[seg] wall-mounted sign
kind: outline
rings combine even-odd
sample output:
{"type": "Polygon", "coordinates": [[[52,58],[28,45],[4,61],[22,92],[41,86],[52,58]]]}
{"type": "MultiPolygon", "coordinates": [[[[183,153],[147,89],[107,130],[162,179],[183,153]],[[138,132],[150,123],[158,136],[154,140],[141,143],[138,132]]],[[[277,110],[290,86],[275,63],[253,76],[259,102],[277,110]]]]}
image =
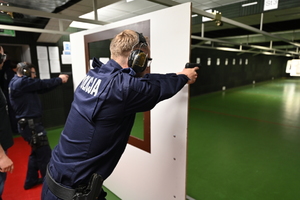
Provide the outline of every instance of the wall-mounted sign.
{"type": "Polygon", "coordinates": [[[268,10],[277,9],[278,7],[279,0],[264,0],[264,11],[268,10]]]}
{"type": "Polygon", "coordinates": [[[6,36],[15,37],[15,35],[16,35],[14,30],[0,29],[0,36],[6,36]]]}
{"type": "Polygon", "coordinates": [[[63,52],[61,56],[62,62],[62,64],[71,64],[71,43],[68,41],[64,41],[63,44],[63,52]]]}

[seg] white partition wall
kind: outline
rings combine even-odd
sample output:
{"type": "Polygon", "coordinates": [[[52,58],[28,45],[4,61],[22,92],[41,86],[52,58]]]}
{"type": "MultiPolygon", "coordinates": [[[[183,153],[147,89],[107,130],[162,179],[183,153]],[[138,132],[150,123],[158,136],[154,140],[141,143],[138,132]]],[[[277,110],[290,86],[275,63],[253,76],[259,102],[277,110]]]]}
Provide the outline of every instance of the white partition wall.
{"type": "MultiPolygon", "coordinates": [[[[151,154],[129,144],[112,175],[103,184],[123,200],[167,200],[176,199],[185,200],[186,174],[187,136],[188,104],[188,84],[181,91],[172,98],[159,103],[151,112],[151,154]]],[[[85,62],[84,35],[107,30],[132,24],[144,21],[150,21],[151,56],[153,59],[151,67],[151,73],[164,73],[177,72],[181,71],[189,60],[190,48],[191,3],[185,3],[180,5],[111,24],[106,25],[96,29],[76,33],[71,35],[72,55],[72,65],[74,84],[75,88],[85,75],[85,62]]]]}

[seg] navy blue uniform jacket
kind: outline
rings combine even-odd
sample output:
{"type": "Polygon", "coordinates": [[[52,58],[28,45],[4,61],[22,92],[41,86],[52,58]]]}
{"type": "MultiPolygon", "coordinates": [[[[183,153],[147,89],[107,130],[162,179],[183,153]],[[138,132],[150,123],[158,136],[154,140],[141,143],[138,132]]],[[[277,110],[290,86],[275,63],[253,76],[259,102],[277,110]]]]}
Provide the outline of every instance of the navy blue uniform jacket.
{"type": "Polygon", "coordinates": [[[135,72],[130,68],[123,68],[113,60],[108,61],[108,63],[101,66],[100,61],[94,59],[93,65],[94,69],[90,70],[86,76],[76,89],[72,106],[59,142],[52,152],[52,157],[50,161],[49,168],[50,173],[55,180],[63,185],[75,188],[81,184],[87,184],[92,173],[100,173],[105,180],[111,174],[118,162],[126,146],[134,121],[136,113],[147,111],[153,108],[157,103],[174,95],[186,84],[189,79],[186,75],[177,75],[173,73],[164,75],[156,74],[147,74],[142,78],[135,78],[135,72]]]}
{"type": "Polygon", "coordinates": [[[13,108],[16,113],[16,119],[25,118],[37,118],[42,117],[42,106],[38,94],[41,93],[47,92],[59,86],[62,82],[61,78],[43,79],[33,79],[29,77],[25,76],[20,77],[16,75],[12,78],[9,84],[9,95],[11,104],[13,108]]]}

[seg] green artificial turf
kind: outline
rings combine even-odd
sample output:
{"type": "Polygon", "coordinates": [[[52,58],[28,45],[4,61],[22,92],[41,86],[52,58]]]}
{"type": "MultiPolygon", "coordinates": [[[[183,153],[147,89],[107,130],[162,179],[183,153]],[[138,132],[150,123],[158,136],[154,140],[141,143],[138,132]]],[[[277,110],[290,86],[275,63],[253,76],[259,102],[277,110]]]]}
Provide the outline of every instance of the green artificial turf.
{"type": "Polygon", "coordinates": [[[300,91],[299,80],[284,80],[265,82],[260,84],[247,86],[230,90],[217,92],[192,98],[190,104],[188,146],[187,192],[189,196],[197,200],[294,200],[300,197],[300,173],[299,167],[300,141],[299,109],[300,91]]]}

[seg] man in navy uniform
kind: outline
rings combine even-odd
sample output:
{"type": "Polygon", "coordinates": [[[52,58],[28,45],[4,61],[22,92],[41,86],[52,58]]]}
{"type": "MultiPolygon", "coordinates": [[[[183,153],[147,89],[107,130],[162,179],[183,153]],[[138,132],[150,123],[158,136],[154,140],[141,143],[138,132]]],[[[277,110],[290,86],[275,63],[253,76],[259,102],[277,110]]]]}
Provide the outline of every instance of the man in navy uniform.
{"type": "Polygon", "coordinates": [[[74,94],[74,99],[64,129],[61,134],[60,140],[57,146],[53,149],[42,191],[42,200],[73,199],[80,199],[82,198],[104,200],[107,193],[102,190],[100,181],[93,183],[91,188],[96,188],[97,191],[90,191],[91,178],[94,173],[100,175],[104,181],[113,171],[125,149],[134,121],[137,112],[143,112],[151,110],[157,103],[173,96],[187,83],[194,83],[197,77],[197,67],[189,69],[184,69],[180,73],[163,74],[143,74],[151,60],[150,55],[150,49],[144,36],[140,33],[130,30],[124,30],[113,38],[110,45],[111,58],[106,64],[102,64],[99,60],[94,59],[93,64],[94,69],[90,70],[77,88],[74,94]]]}
{"type": "Polygon", "coordinates": [[[31,64],[26,62],[22,62],[17,64],[17,74],[12,79],[9,84],[9,95],[12,107],[15,111],[18,122],[18,126],[19,132],[22,136],[31,146],[31,153],[29,157],[27,172],[24,188],[25,190],[29,189],[38,184],[42,184],[42,179],[45,178],[47,165],[51,156],[51,149],[47,137],[47,133],[42,124],[42,106],[38,94],[47,92],[55,88],[63,83],[66,83],[68,79],[68,75],[61,74],[59,77],[48,79],[40,79],[36,78],[36,72],[34,66],[31,64]],[[42,177],[38,177],[40,172],[42,177]]]}
{"type": "MultiPolygon", "coordinates": [[[[8,113],[8,109],[7,102],[5,96],[2,91],[1,86],[0,89],[0,200],[2,200],[2,194],[4,189],[4,185],[6,180],[7,172],[12,172],[14,168],[14,165],[12,161],[7,155],[6,153],[9,148],[13,145],[13,139],[8,113]]],[[[1,70],[6,57],[6,56],[3,49],[1,45],[0,48],[0,70],[1,70]]]]}

